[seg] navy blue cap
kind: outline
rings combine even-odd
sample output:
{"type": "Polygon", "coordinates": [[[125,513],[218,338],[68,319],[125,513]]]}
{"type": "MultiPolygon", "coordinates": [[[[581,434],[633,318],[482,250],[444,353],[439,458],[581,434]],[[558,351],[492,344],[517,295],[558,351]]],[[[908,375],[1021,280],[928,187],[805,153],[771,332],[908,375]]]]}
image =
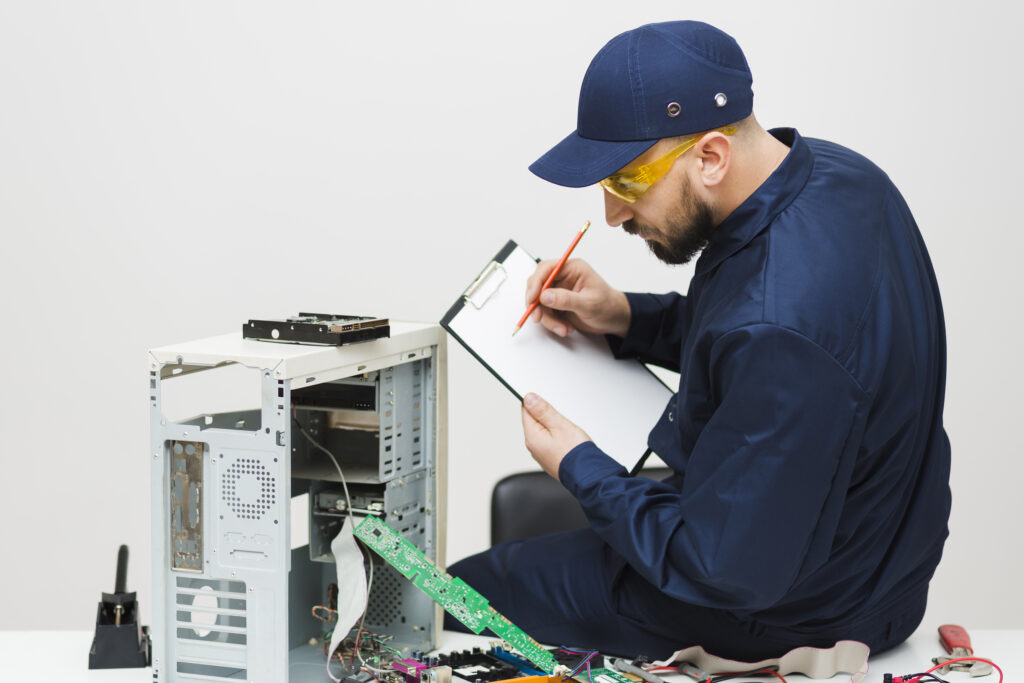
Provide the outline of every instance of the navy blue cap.
{"type": "Polygon", "coordinates": [[[577,129],[528,167],[536,175],[555,184],[570,187],[589,186],[618,171],[661,139],[713,129],[744,119],[752,112],[752,77],[742,50],[732,37],[710,25],[694,21],[677,21],[645,25],[612,38],[594,57],[584,77],[579,98],[577,129]]]}

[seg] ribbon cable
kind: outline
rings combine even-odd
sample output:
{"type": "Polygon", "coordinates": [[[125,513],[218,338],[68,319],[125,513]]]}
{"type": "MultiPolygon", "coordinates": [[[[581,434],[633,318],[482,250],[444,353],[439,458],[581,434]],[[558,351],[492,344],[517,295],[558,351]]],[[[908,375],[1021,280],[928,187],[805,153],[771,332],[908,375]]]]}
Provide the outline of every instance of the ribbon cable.
{"type": "Polygon", "coordinates": [[[780,674],[801,673],[813,679],[826,679],[843,672],[851,674],[853,683],[861,683],[867,673],[870,648],[865,644],[855,640],[838,641],[832,648],[801,647],[791,650],[778,658],[761,660],[756,662],[744,662],[722,658],[708,653],[701,646],[693,646],[676,652],[668,659],[654,663],[654,666],[668,666],[686,661],[706,671],[718,674],[746,672],[767,667],[777,667],[780,674]]]}

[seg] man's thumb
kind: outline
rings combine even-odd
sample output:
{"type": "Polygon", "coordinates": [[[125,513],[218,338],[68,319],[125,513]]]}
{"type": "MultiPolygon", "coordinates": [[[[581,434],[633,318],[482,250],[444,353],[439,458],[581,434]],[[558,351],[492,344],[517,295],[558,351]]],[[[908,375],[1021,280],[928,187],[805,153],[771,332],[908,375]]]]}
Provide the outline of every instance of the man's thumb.
{"type": "Polygon", "coordinates": [[[523,403],[528,413],[536,420],[543,425],[547,426],[548,420],[550,416],[550,405],[543,399],[539,396],[533,393],[528,393],[524,398],[523,403]]]}

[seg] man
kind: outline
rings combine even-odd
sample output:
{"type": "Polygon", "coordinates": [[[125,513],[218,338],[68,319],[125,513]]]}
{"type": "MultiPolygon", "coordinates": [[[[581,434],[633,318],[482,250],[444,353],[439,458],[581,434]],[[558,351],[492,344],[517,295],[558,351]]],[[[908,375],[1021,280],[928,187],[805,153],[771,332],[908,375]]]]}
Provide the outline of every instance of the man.
{"type": "MultiPolygon", "coordinates": [[[[687,295],[624,294],[610,287],[584,261],[572,260],[542,300],[534,319],[558,336],[580,332],[605,334],[617,357],[633,357],[681,372],[679,387],[649,437],[649,445],[676,473],[664,483],[633,477],[539,396],[526,395],[522,412],[527,446],[540,465],[577,497],[591,524],[586,530],[497,546],[451,567],[513,621],[540,640],[633,655],[662,656],[696,643],[716,655],[749,660],[777,656],[803,644],[826,647],[843,638],[864,641],[876,652],[903,642],[921,621],[928,584],[941,555],[950,506],[949,445],[942,426],[945,367],[944,323],[936,282],[921,236],[902,197],[887,177],[866,159],[833,143],[803,138],[793,129],[763,130],[752,114],[751,74],[738,44],[723,32],[696,21],[647,25],[613,38],[594,58],[582,83],[577,129],[530,167],[536,175],[569,188],[602,183],[607,222],[641,237],[660,260],[682,264],[702,250],[687,295]]],[[[529,281],[526,300],[534,299],[554,263],[547,260],[529,281]]]]}

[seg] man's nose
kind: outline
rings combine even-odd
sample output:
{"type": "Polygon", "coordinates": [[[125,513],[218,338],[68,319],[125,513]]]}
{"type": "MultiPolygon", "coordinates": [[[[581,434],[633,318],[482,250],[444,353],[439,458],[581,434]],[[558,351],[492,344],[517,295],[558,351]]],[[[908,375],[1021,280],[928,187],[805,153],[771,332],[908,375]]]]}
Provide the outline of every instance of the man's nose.
{"type": "Polygon", "coordinates": [[[605,206],[606,221],[609,226],[613,227],[617,227],[633,217],[632,205],[616,197],[606,190],[603,190],[605,206]]]}

